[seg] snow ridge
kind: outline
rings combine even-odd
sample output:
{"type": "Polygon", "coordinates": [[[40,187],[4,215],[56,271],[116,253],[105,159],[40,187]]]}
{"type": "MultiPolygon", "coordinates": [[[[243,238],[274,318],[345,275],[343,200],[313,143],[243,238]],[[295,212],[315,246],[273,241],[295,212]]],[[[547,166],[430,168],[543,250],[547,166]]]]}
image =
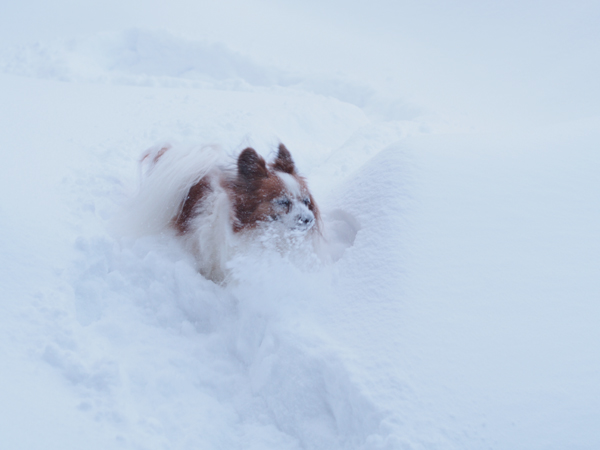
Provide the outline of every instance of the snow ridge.
{"type": "Polygon", "coordinates": [[[227,48],[224,44],[189,40],[178,37],[166,31],[134,28],[119,32],[107,32],[94,35],[36,43],[5,50],[0,56],[0,71],[10,74],[69,82],[86,82],[155,87],[231,90],[261,92],[271,88],[284,88],[328,96],[355,105],[380,118],[406,120],[413,119],[422,114],[422,110],[400,99],[382,95],[371,86],[339,76],[291,73],[274,67],[256,64],[249,58],[227,48]]]}

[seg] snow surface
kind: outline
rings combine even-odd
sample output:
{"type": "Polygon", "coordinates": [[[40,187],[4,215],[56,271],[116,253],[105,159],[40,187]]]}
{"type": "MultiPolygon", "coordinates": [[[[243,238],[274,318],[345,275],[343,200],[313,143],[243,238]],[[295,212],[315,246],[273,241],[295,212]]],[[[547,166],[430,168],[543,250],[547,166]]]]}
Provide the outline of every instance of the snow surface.
{"type": "Polygon", "coordinates": [[[12,33],[0,62],[0,145],[4,149],[0,175],[0,359],[0,445],[8,449],[600,449],[600,207],[600,110],[589,99],[600,98],[596,81],[598,32],[588,31],[599,10],[583,1],[576,10],[551,2],[537,10],[533,2],[498,9],[460,4],[449,17],[479,19],[449,37],[421,32],[439,24],[448,7],[427,8],[408,3],[388,14],[351,5],[333,18],[336,1],[301,8],[256,1],[251,8],[235,1],[209,6],[197,17],[208,33],[201,39],[191,33],[183,2],[175,2],[171,14],[152,4],[128,19],[135,3],[123,2],[126,18],[107,20],[117,2],[91,3],[92,18],[76,21],[79,6],[59,1],[52,12],[34,1],[10,9],[15,17],[30,17],[28,26],[4,25],[12,33]],[[251,144],[268,159],[281,141],[289,148],[321,208],[334,264],[312,267],[269,253],[250,252],[234,261],[238,282],[223,288],[197,274],[191,257],[169,236],[122,237],[112,226],[138,185],[138,156],[144,149],[167,140],[193,145],[218,144],[232,154],[251,144]],[[500,59],[532,73],[499,84],[485,73],[497,66],[477,45],[454,52],[455,68],[438,51],[469,40],[462,35],[476,29],[487,44],[504,25],[515,25],[516,33],[494,49],[500,59]],[[379,67],[371,49],[416,64],[400,73],[401,90],[382,80],[391,67],[379,67]],[[547,48],[532,36],[550,37],[553,31],[568,38],[558,49],[523,64],[527,51],[547,48]],[[402,43],[395,50],[376,28],[352,28],[360,17],[372,18],[402,43]],[[566,65],[542,78],[548,54],[566,65]],[[297,18],[277,43],[277,19],[297,18]],[[329,26],[301,37],[297,30],[312,22],[329,26]],[[258,22],[256,36],[230,7],[258,22]],[[139,28],[141,17],[155,28],[160,18],[171,31],[139,28]],[[271,62],[259,44],[267,36],[273,41],[271,62]],[[450,68],[415,82],[427,67],[450,68]],[[357,70],[348,74],[331,70],[336,64],[357,70]],[[427,87],[440,94],[440,102],[425,94],[427,87]],[[498,89],[480,98],[481,85],[498,89]],[[417,54],[435,60],[419,67],[417,54]],[[327,35],[320,53],[312,44],[327,35]],[[41,14],[52,14],[56,21],[40,21],[41,14]],[[484,70],[462,74],[483,62],[484,70]],[[338,50],[339,59],[328,57],[331,48],[338,50]],[[446,95],[440,85],[458,89],[446,95]],[[393,17],[407,28],[398,32],[393,17]]]}

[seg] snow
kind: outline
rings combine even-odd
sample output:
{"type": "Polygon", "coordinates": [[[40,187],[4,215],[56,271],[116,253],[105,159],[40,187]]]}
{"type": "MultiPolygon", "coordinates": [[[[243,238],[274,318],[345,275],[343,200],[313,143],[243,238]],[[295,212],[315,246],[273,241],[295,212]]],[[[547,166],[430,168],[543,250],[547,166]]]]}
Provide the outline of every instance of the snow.
{"type": "Polygon", "coordinates": [[[594,449],[600,446],[599,330],[600,308],[600,178],[600,113],[597,106],[597,7],[583,2],[572,8],[558,2],[497,6],[415,4],[343,7],[334,0],[300,7],[255,0],[251,5],[233,1],[199,7],[178,0],[167,12],[162,5],[121,2],[125,15],[113,18],[116,2],[91,3],[87,14],[71,2],[57,2],[52,12],[35,2],[7,7],[14,17],[31,19],[20,27],[2,18],[5,47],[0,50],[0,145],[4,149],[0,175],[0,359],[0,442],[3,448],[244,449],[594,449]],[[170,235],[123,236],[115,226],[139,185],[138,158],[145,149],[167,142],[189,147],[217,144],[232,156],[250,144],[266,158],[272,158],[279,142],[286,143],[321,209],[332,263],[322,265],[305,253],[287,257],[256,247],[232,261],[236,282],[220,287],[197,273],[192,256],[170,235]]]}

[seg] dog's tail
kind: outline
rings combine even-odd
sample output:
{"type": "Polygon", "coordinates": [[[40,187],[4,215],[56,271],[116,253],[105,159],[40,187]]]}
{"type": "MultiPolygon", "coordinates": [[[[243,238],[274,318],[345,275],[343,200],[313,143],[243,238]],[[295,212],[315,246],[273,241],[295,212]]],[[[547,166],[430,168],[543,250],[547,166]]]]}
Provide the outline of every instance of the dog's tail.
{"type": "Polygon", "coordinates": [[[196,146],[186,146],[166,144],[160,144],[152,147],[142,153],[139,165],[140,173],[140,183],[137,194],[128,202],[122,217],[122,226],[118,226],[125,235],[143,235],[159,233],[168,228],[174,218],[178,215],[189,189],[201,179],[225,162],[225,154],[222,148],[216,145],[196,146]]]}

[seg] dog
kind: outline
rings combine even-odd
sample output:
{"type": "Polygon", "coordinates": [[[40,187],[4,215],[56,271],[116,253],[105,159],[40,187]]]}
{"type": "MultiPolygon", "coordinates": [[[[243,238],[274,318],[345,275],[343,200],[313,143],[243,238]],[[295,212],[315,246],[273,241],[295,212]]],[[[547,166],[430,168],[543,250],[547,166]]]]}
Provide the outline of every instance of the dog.
{"type": "Polygon", "coordinates": [[[229,276],[228,262],[243,248],[257,242],[270,243],[271,247],[286,251],[302,242],[313,246],[322,233],[319,209],[303,177],[299,175],[291,154],[283,144],[279,145],[275,159],[268,164],[252,147],[245,148],[236,159],[228,158],[219,146],[210,146],[185,148],[168,144],[152,147],[143,153],[140,162],[142,180],[139,193],[129,209],[130,216],[134,215],[141,232],[145,234],[171,230],[195,258],[199,272],[207,278],[219,284],[225,284],[229,276]]]}

